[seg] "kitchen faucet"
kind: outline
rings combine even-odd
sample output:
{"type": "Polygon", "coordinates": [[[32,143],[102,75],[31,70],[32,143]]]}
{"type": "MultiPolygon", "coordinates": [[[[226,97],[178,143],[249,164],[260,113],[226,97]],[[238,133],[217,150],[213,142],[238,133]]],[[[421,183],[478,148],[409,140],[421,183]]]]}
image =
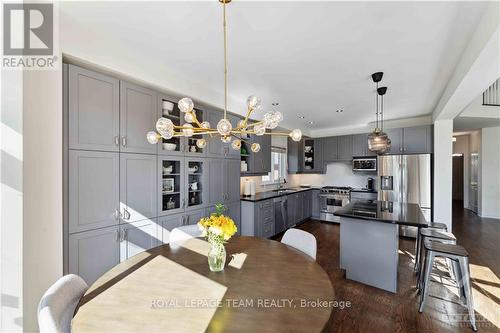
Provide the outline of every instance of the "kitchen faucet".
{"type": "Polygon", "coordinates": [[[286,184],[287,183],[285,178],[284,177],[280,177],[278,178],[277,189],[278,191],[283,189],[284,184],[286,184]],[[281,182],[283,179],[283,183],[281,182]]]}

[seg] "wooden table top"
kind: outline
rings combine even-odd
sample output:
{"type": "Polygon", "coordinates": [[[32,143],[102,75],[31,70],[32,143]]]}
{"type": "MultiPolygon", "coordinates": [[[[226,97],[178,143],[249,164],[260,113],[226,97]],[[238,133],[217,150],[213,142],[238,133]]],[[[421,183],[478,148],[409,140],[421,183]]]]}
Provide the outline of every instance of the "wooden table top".
{"type": "Polygon", "coordinates": [[[228,262],[223,272],[210,272],[206,256],[210,245],[202,239],[192,239],[179,243],[163,245],[141,253],[116,266],[96,281],[81,299],[72,322],[72,332],[274,332],[320,332],[329,318],[332,310],[333,290],[330,280],[324,270],[313,260],[301,252],[280,242],[251,237],[233,237],[226,246],[228,262]]]}

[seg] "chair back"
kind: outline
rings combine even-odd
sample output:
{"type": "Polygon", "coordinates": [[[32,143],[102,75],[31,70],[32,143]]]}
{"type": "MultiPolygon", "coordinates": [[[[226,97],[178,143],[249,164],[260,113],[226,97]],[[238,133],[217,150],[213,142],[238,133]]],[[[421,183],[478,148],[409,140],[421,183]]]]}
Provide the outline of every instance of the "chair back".
{"type": "Polygon", "coordinates": [[[281,242],[288,245],[293,247],[303,252],[308,255],[316,261],[317,244],[316,239],[312,234],[302,230],[298,229],[288,229],[282,237],[281,242]]]}
{"type": "Polygon", "coordinates": [[[88,289],[88,286],[82,278],[74,274],[70,274],[60,278],[45,292],[40,301],[38,308],[38,321],[40,333],[69,333],[72,318],[76,307],[80,299],[88,289]]]}

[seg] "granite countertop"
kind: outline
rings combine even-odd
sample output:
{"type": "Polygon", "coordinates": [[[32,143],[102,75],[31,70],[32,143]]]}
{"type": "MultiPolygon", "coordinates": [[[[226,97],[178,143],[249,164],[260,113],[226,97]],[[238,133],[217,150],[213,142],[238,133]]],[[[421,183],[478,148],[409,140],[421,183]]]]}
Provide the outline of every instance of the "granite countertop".
{"type": "Polygon", "coordinates": [[[352,190],[350,191],[355,192],[372,193],[377,193],[377,190],[369,190],[366,188],[352,188],[352,190]]]}
{"type": "Polygon", "coordinates": [[[344,207],[334,213],[334,215],[342,217],[375,221],[379,222],[396,224],[419,227],[427,227],[428,223],[425,219],[420,207],[418,204],[382,201],[356,200],[344,207]]]}
{"type": "Polygon", "coordinates": [[[244,201],[256,202],[269,199],[280,197],[296,193],[301,192],[312,190],[318,190],[321,188],[319,187],[308,187],[306,188],[291,188],[283,189],[283,191],[274,191],[272,190],[263,192],[259,192],[254,195],[250,196],[246,196],[242,195],[240,199],[244,201]]]}

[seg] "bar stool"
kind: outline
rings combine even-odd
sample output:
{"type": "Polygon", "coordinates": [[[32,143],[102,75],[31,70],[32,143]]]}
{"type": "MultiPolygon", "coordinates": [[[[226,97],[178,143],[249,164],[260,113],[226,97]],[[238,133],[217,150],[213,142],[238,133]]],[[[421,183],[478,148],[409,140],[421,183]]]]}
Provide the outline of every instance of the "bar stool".
{"type": "Polygon", "coordinates": [[[460,294],[463,294],[465,297],[470,319],[471,326],[475,332],[477,330],[474,311],[472,290],[471,288],[469,266],[468,253],[463,246],[452,244],[447,244],[440,242],[425,239],[423,247],[425,248],[427,254],[425,258],[423,290],[420,301],[419,312],[422,313],[428,294],[430,280],[434,259],[437,257],[443,257],[458,263],[458,270],[455,275],[455,278],[460,290],[460,294]]]}
{"type": "MultiPolygon", "coordinates": [[[[421,241],[421,236],[420,231],[421,233],[421,227],[419,227],[417,233],[417,235],[415,247],[415,257],[414,272],[418,272],[419,267],[420,263],[421,241]]],[[[447,225],[443,223],[429,223],[427,229],[431,228],[434,229],[442,230],[447,231],[447,225]]]]}
{"type": "MultiPolygon", "coordinates": [[[[420,244],[426,239],[438,241],[443,243],[452,244],[456,244],[456,240],[455,236],[451,233],[445,231],[429,228],[425,228],[420,231],[420,238],[419,263],[417,273],[417,288],[421,291],[422,287],[423,273],[422,275],[423,264],[423,260],[425,260],[425,248],[420,244]]],[[[456,264],[451,263],[450,272],[454,274],[456,270],[456,264]]]]}

